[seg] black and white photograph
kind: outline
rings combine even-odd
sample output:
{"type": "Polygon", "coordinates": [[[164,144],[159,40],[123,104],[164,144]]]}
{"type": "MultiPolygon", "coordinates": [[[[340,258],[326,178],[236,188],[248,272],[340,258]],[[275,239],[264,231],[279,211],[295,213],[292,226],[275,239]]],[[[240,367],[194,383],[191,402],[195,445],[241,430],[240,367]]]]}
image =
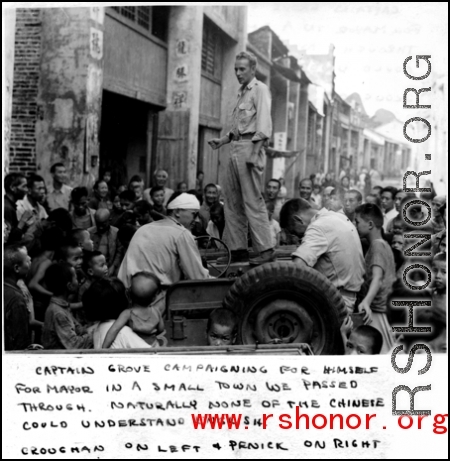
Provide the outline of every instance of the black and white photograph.
{"type": "Polygon", "coordinates": [[[2,7],[3,185],[3,410],[4,459],[117,459],[306,458],[447,459],[448,377],[447,349],[446,242],[448,167],[448,3],[364,2],[219,3],[110,3],[4,2],[2,7]]]}

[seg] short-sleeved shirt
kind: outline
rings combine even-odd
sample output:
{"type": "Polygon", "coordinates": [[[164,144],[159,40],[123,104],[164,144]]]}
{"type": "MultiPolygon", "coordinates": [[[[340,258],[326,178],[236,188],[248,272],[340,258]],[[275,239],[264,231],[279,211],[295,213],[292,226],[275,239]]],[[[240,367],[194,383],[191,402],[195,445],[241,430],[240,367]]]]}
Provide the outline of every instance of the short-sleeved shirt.
{"type": "Polygon", "coordinates": [[[73,316],[69,309],[69,304],[63,300],[52,296],[50,304],[46,311],[42,337],[43,343],[45,349],[87,349],[92,348],[93,344],[92,333],[88,332],[73,316]]]}
{"type": "Polygon", "coordinates": [[[363,252],[359,236],[355,227],[344,214],[321,209],[312,220],[306,231],[301,244],[291,256],[300,258],[310,267],[315,269],[326,277],[338,288],[353,292],[359,292],[362,285],[365,271],[363,252]]]}
{"type": "Polygon", "coordinates": [[[56,190],[51,187],[49,191],[47,197],[47,201],[50,211],[58,208],[64,208],[69,210],[70,206],[72,187],[63,184],[60,190],[56,190]]]}
{"type": "Polygon", "coordinates": [[[385,313],[387,312],[387,300],[392,290],[393,285],[396,280],[396,275],[395,262],[392,250],[386,240],[378,239],[373,241],[365,257],[366,273],[366,283],[369,287],[372,279],[372,270],[374,266],[382,267],[383,275],[381,287],[372,302],[371,308],[374,312],[385,313]]]}
{"type": "Polygon", "coordinates": [[[254,142],[270,138],[272,131],[271,106],[271,96],[269,88],[263,83],[254,78],[245,87],[241,87],[238,96],[237,103],[232,116],[232,127],[230,131],[227,135],[231,139],[232,137],[236,138],[240,135],[249,134],[253,134],[252,140],[254,142]]]}

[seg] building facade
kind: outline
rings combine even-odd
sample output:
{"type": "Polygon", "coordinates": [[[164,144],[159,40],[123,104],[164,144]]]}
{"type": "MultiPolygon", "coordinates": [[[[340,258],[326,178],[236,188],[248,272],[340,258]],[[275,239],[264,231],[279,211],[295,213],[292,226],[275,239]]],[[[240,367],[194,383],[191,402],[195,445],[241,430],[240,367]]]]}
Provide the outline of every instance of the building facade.
{"type": "Polygon", "coordinates": [[[117,7],[18,9],[16,21],[10,145],[9,151],[9,171],[36,171],[49,181],[51,164],[62,161],[67,167],[71,184],[90,186],[102,171],[110,169],[117,184],[125,183],[136,173],[149,185],[156,168],[168,169],[170,187],[184,180],[194,188],[197,171],[204,170],[206,181],[218,182],[219,178],[220,157],[206,144],[209,139],[222,133],[226,128],[237,90],[234,69],[234,56],[246,46],[247,9],[239,6],[126,6],[117,7]]]}

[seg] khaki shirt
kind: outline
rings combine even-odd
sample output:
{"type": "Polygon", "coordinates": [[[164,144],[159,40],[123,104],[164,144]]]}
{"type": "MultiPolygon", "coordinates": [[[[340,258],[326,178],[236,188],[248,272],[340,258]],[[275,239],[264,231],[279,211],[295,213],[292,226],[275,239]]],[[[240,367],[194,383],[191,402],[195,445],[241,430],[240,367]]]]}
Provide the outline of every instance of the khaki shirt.
{"type": "Polygon", "coordinates": [[[171,217],[145,225],[138,229],[131,241],[117,276],[128,288],[131,284],[131,279],[134,274],[143,271],[151,272],[160,280],[163,285],[171,285],[181,280],[183,273],[186,279],[204,279],[209,278],[209,273],[203,266],[196,242],[191,232],[173,219],[171,217]]]}
{"type": "Polygon", "coordinates": [[[252,142],[269,139],[272,133],[271,106],[271,96],[269,88],[263,83],[253,78],[250,83],[239,91],[237,103],[232,115],[232,128],[226,135],[231,139],[246,134],[253,134],[252,142]]]}
{"type": "Polygon", "coordinates": [[[301,244],[291,256],[301,258],[308,266],[315,269],[329,279],[336,287],[358,293],[362,285],[365,272],[365,262],[359,236],[355,227],[344,214],[323,209],[322,208],[312,220],[306,231],[301,244]]]}

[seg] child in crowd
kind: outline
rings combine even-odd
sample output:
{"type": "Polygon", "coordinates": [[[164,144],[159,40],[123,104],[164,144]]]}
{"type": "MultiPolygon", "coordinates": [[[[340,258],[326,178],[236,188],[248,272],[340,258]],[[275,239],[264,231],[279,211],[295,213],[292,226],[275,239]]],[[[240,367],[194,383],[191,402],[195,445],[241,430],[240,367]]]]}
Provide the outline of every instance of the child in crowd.
{"type": "Polygon", "coordinates": [[[4,332],[5,350],[20,350],[25,349],[31,344],[30,323],[30,315],[26,301],[20,288],[17,283],[26,276],[29,270],[31,261],[26,249],[22,244],[5,246],[4,253],[4,273],[3,294],[4,316],[4,332]]]}
{"type": "Polygon", "coordinates": [[[82,326],[79,323],[73,316],[69,307],[69,296],[78,292],[78,282],[76,272],[73,266],[65,262],[59,262],[51,265],[47,270],[45,276],[45,284],[53,294],[50,304],[46,312],[43,333],[43,344],[45,349],[85,349],[92,348],[92,333],[82,326]]]}
{"type": "Polygon", "coordinates": [[[164,205],[165,197],[165,191],[163,187],[159,186],[154,186],[150,191],[150,195],[151,199],[153,202],[153,212],[159,213],[161,215],[165,216],[168,214],[164,205]]]}
{"type": "Polygon", "coordinates": [[[431,268],[433,276],[432,304],[433,309],[441,310],[445,315],[446,311],[446,254],[442,253],[438,253],[433,259],[431,268]]]}
{"type": "Polygon", "coordinates": [[[83,251],[78,242],[78,241],[70,237],[65,239],[58,250],[55,255],[55,260],[59,262],[65,262],[69,264],[78,272],[82,267],[82,259],[83,251]]]}
{"type": "MultiPolygon", "coordinates": [[[[43,322],[35,319],[35,312],[33,298],[25,282],[27,275],[31,266],[31,261],[28,256],[27,263],[23,267],[26,269],[19,272],[20,277],[17,281],[17,285],[22,292],[24,297],[29,315],[29,325],[31,333],[31,343],[40,342],[41,333],[43,322]]],[[[26,251],[26,246],[21,249],[26,251]]]]}
{"type": "MultiPolygon", "coordinates": [[[[85,277],[82,271],[83,255],[83,251],[76,240],[69,237],[63,243],[56,253],[55,258],[55,262],[63,262],[67,263],[74,268],[78,278],[78,282],[80,283],[84,282],[85,277]]],[[[77,294],[79,283],[77,286],[77,291],[70,294],[70,309],[82,309],[82,303],[78,301],[78,294],[77,294]]]]}
{"type": "MultiPolygon", "coordinates": [[[[447,353],[446,326],[446,312],[434,309],[432,305],[432,308],[419,308],[414,319],[414,327],[430,327],[432,331],[424,332],[402,333],[398,335],[398,343],[404,347],[401,353],[408,354],[413,346],[417,344],[425,344],[431,349],[432,353],[447,353]]],[[[406,326],[408,322],[407,318],[408,314],[408,310],[402,307],[393,321],[392,326],[406,326]]],[[[424,352],[422,349],[417,352],[424,352]]]]}
{"type": "Polygon", "coordinates": [[[122,210],[122,213],[119,219],[115,220],[115,225],[110,221],[111,225],[120,229],[124,224],[130,224],[137,225],[136,215],[133,210],[136,201],[135,200],[136,197],[134,192],[131,190],[126,190],[121,192],[119,196],[122,210]]]}
{"type": "Polygon", "coordinates": [[[383,214],[380,208],[373,204],[363,204],[356,208],[355,213],[355,222],[357,230],[361,238],[367,238],[370,243],[369,249],[365,257],[366,269],[366,279],[367,293],[359,305],[360,312],[364,312],[364,324],[372,323],[372,326],[379,330],[383,337],[383,346],[382,353],[388,353],[394,345],[394,338],[387,317],[387,300],[396,278],[395,260],[391,249],[386,241],[382,237],[383,214]]]}
{"type": "MultiPolygon", "coordinates": [[[[83,297],[83,301],[88,319],[92,324],[94,349],[102,349],[102,345],[109,330],[121,313],[129,307],[129,301],[126,290],[122,282],[118,279],[114,278],[102,279],[95,281],[85,293],[83,297]]],[[[110,349],[134,349],[138,348],[142,349],[151,347],[127,326],[124,326],[119,332],[110,349]]]]}
{"type": "Polygon", "coordinates": [[[157,296],[160,291],[160,280],[154,275],[147,272],[138,272],[132,277],[130,291],[132,307],[123,311],[108,332],[103,343],[102,348],[109,348],[122,328],[127,325],[138,335],[154,348],[158,346],[157,336],[164,331],[164,322],[161,314],[156,305],[161,299],[157,296]]]}
{"type": "Polygon", "coordinates": [[[268,202],[267,207],[269,222],[271,238],[273,247],[276,247],[280,245],[280,241],[281,229],[280,224],[274,219],[273,218],[273,214],[275,209],[275,205],[273,203],[269,203],[268,202]]]}
{"type": "Polygon", "coordinates": [[[405,259],[404,254],[405,244],[403,231],[395,229],[392,234],[391,247],[394,257],[397,274],[397,279],[401,278],[403,274],[405,259]]]}
{"type": "Polygon", "coordinates": [[[86,187],[77,187],[72,190],[71,195],[71,201],[73,206],[73,210],[71,214],[74,228],[87,229],[95,225],[94,215],[95,211],[88,207],[88,192],[86,187]]]}
{"type": "Polygon", "coordinates": [[[225,308],[218,308],[211,312],[208,320],[206,333],[208,345],[212,346],[233,345],[237,336],[237,330],[238,324],[236,316],[234,312],[225,308]]]}
{"type": "Polygon", "coordinates": [[[96,279],[97,280],[108,277],[108,268],[105,256],[101,252],[97,251],[85,251],[83,255],[83,263],[82,268],[84,273],[86,277],[83,283],[80,287],[78,293],[78,299],[80,302],[84,293],[96,279]]]}
{"type": "Polygon", "coordinates": [[[136,197],[135,193],[131,190],[125,190],[119,194],[120,206],[121,206],[122,212],[124,212],[132,210],[135,200],[136,202],[136,197]]]}
{"type": "Polygon", "coordinates": [[[383,338],[381,333],[375,328],[369,325],[361,325],[351,332],[345,344],[345,355],[378,355],[381,351],[383,343],[383,338]]]}
{"type": "Polygon", "coordinates": [[[90,235],[89,231],[85,229],[74,229],[71,233],[71,237],[76,241],[77,241],[79,246],[81,247],[83,251],[93,251],[94,249],[94,243],[91,238],[90,235]]]}

